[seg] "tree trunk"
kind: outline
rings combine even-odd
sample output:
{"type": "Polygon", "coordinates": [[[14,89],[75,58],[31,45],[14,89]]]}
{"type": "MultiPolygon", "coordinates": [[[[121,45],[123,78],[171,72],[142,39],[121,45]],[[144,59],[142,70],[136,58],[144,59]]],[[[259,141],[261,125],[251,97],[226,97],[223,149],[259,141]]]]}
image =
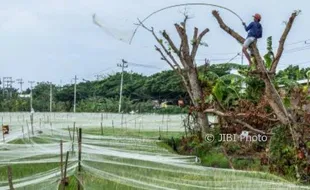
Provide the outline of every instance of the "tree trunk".
{"type": "Polygon", "coordinates": [[[196,68],[190,68],[187,74],[188,74],[188,76],[192,92],[193,98],[192,102],[197,109],[197,120],[201,133],[203,139],[205,135],[207,130],[208,124],[208,119],[205,113],[204,112],[204,108],[203,103],[204,105],[204,99],[202,89],[199,82],[198,78],[198,74],[196,70],[196,68]]]}
{"type": "Polygon", "coordinates": [[[203,137],[204,139],[207,131],[207,126],[209,126],[209,122],[206,114],[202,112],[199,111],[197,114],[198,123],[200,126],[202,139],[203,137]]]}

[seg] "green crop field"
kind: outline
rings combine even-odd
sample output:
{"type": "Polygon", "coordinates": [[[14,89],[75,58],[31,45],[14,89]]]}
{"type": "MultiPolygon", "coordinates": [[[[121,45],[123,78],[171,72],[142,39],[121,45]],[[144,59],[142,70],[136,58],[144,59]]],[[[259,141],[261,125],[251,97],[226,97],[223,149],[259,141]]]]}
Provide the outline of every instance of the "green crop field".
{"type": "MultiPolygon", "coordinates": [[[[195,162],[195,157],[178,155],[164,145],[158,138],[163,137],[176,137],[184,135],[182,129],[171,124],[171,128],[164,126],[158,130],[153,126],[163,117],[154,115],[141,115],[145,121],[143,125],[139,124],[140,128],[131,124],[110,126],[100,125],[100,114],[77,114],[74,119],[71,114],[69,119],[64,119],[64,114],[58,114],[51,116],[47,122],[45,114],[35,114],[33,127],[28,123],[28,130],[25,121],[16,119],[18,113],[11,115],[10,133],[1,141],[0,158],[0,189],[9,189],[8,174],[8,165],[12,170],[12,182],[15,189],[35,190],[40,189],[63,189],[61,182],[60,141],[63,141],[63,162],[65,162],[67,151],[69,156],[66,173],[68,178],[68,184],[65,189],[77,189],[79,183],[81,188],[88,189],[259,189],[310,189],[304,186],[297,186],[281,178],[267,173],[242,171],[204,167],[195,162]],[[76,128],[82,128],[81,161],[81,171],[78,171],[79,156],[76,128]],[[75,120],[75,129],[73,125],[73,120],[75,120]]],[[[112,117],[115,123],[119,122],[116,115],[112,117]]],[[[104,119],[108,124],[112,118],[109,117],[104,119]]],[[[177,121],[179,116],[175,116],[170,119],[177,121]]],[[[6,120],[9,115],[5,115],[6,120]]]]}

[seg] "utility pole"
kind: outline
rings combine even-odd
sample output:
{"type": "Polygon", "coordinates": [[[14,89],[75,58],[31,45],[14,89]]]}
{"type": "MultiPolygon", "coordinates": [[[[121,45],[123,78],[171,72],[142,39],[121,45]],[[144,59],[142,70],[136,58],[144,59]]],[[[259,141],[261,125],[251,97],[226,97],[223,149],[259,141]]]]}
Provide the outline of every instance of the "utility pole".
{"type": "Polygon", "coordinates": [[[241,62],[242,66],[243,64],[244,60],[243,62],[244,58],[244,54],[245,53],[241,52],[241,62]]]}
{"type": "Polygon", "coordinates": [[[7,92],[7,96],[11,98],[12,94],[12,85],[14,82],[12,79],[12,77],[3,77],[3,98],[5,94],[5,90],[7,92]]]}
{"type": "Polygon", "coordinates": [[[75,114],[76,110],[76,84],[78,79],[76,75],[75,74],[74,83],[74,107],[73,111],[75,114]]]}
{"type": "Polygon", "coordinates": [[[20,92],[22,95],[22,87],[23,83],[24,83],[22,78],[18,79],[16,79],[17,83],[20,84],[20,92]]]}
{"type": "Polygon", "coordinates": [[[124,68],[127,68],[128,67],[127,63],[129,63],[123,59],[122,60],[122,64],[117,64],[117,66],[122,68],[121,77],[120,92],[119,107],[119,114],[121,111],[122,98],[123,84],[123,76],[124,68]]]}
{"type": "Polygon", "coordinates": [[[30,112],[32,112],[33,108],[33,92],[32,91],[33,87],[33,83],[35,83],[35,81],[28,81],[28,82],[30,85],[30,91],[31,89],[30,96],[30,112]]]}
{"type": "Polygon", "coordinates": [[[53,101],[52,96],[52,85],[54,84],[50,83],[50,112],[52,112],[52,99],[53,101]]]}

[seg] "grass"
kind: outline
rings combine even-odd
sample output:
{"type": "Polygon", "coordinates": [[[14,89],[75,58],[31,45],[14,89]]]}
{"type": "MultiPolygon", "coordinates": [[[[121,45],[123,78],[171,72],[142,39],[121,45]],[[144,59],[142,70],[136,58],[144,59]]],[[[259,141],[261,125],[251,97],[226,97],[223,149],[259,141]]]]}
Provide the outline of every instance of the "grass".
{"type": "Polygon", "coordinates": [[[83,134],[100,135],[108,136],[128,137],[137,138],[141,137],[146,138],[160,138],[158,137],[165,138],[169,138],[173,137],[178,138],[184,136],[185,134],[184,132],[172,131],[150,131],[135,129],[117,128],[107,127],[103,127],[102,132],[100,128],[91,128],[83,129],[83,134]]]}
{"type": "MultiPolygon", "coordinates": [[[[27,177],[38,173],[43,172],[59,167],[59,163],[38,163],[34,164],[15,164],[11,165],[13,176],[15,179],[27,177]]],[[[0,165],[0,181],[7,181],[7,165],[0,165]]]]}
{"type": "MultiPolygon", "coordinates": [[[[131,129],[104,127],[103,132],[104,136],[130,137],[134,139],[119,138],[117,139],[112,138],[92,139],[86,136],[84,139],[87,145],[93,145],[99,152],[83,155],[82,162],[82,171],[79,176],[76,171],[69,173],[69,185],[64,189],[69,190],[77,190],[78,177],[85,189],[120,189],[124,190],[141,189],[157,189],[153,186],[158,186],[175,189],[204,189],[207,187],[213,189],[222,187],[232,189],[249,189],[256,185],[258,189],[264,189],[263,185],[267,185],[269,188],[282,187],[272,182],[284,182],[284,180],[275,176],[266,173],[250,172],[239,172],[231,170],[222,170],[210,168],[196,169],[194,164],[192,158],[181,158],[185,160],[191,159],[187,166],[182,163],[174,165],[159,159],[168,156],[173,157],[179,161],[181,160],[179,157],[169,145],[161,141],[149,141],[143,139],[158,139],[159,135],[159,131],[148,131],[131,129]],[[103,155],[100,151],[111,149],[116,150],[126,153],[134,152],[143,156],[148,156],[156,153],[152,160],[147,161],[142,159],[103,155]]],[[[59,169],[59,163],[29,164],[12,164],[13,180],[22,178],[55,169],[59,169]]],[[[202,165],[223,168],[229,168],[228,160],[220,150],[210,150],[209,153],[201,157],[202,165]]],[[[9,142],[12,144],[27,144],[33,142],[40,144],[45,144],[57,141],[46,136],[34,137],[29,140],[19,139],[9,142]]],[[[249,169],[258,164],[258,159],[251,163],[247,160],[233,159],[236,168],[249,169]]],[[[47,154],[25,158],[15,161],[21,161],[49,159],[58,158],[57,154],[47,154]]],[[[7,169],[6,165],[0,165],[0,186],[7,186],[7,169]]],[[[181,132],[162,132],[160,138],[178,138],[185,134],[181,132]]],[[[83,129],[83,134],[88,134],[101,136],[101,129],[95,128],[83,129]]],[[[49,187],[54,187],[61,176],[55,176],[56,178],[51,181],[49,187]]],[[[35,185],[25,187],[25,189],[36,189],[35,185]]],[[[44,182],[39,187],[44,188],[44,182]]],[[[60,185],[58,189],[62,189],[60,185]]]]}
{"type": "Polygon", "coordinates": [[[39,144],[46,144],[55,142],[49,139],[47,139],[42,136],[40,137],[32,137],[23,139],[23,138],[16,139],[9,142],[7,143],[12,144],[28,144],[33,142],[39,144]]]}

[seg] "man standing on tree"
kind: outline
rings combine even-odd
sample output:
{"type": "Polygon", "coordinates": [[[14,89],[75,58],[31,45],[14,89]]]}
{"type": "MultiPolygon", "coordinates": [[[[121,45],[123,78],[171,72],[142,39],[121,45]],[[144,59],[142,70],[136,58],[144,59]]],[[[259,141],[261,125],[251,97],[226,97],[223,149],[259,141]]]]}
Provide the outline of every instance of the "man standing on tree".
{"type": "Polygon", "coordinates": [[[262,31],[263,31],[262,27],[260,23],[261,19],[261,15],[260,14],[256,14],[252,17],[254,17],[254,21],[252,22],[247,26],[246,25],[244,22],[242,24],[244,25],[245,29],[248,33],[248,35],[243,45],[243,49],[242,50],[247,59],[248,59],[250,67],[254,66],[252,64],[251,58],[247,50],[252,43],[259,38],[263,37],[262,36],[262,31]]]}

